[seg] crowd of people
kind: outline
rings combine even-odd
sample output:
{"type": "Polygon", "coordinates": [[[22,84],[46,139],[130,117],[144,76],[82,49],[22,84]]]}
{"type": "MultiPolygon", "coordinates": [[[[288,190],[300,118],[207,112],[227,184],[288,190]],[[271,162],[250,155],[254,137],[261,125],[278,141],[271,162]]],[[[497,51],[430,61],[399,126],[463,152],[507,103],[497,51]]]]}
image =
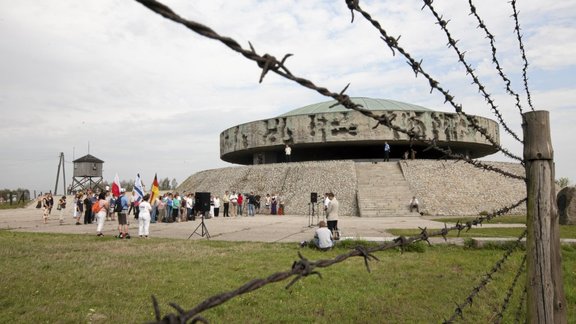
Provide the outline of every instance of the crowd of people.
{"type": "MultiPolygon", "coordinates": [[[[73,205],[73,216],[77,225],[97,223],[97,236],[103,236],[103,229],[105,221],[118,221],[118,238],[130,238],[129,229],[129,216],[133,215],[138,222],[139,228],[138,233],[141,238],[148,238],[150,223],[164,222],[169,223],[195,221],[197,217],[209,218],[216,217],[253,217],[257,214],[274,215],[281,215],[285,213],[283,200],[277,193],[263,195],[252,192],[243,194],[235,191],[226,191],[221,195],[209,195],[209,202],[199,201],[200,197],[195,197],[195,193],[191,192],[182,194],[169,192],[164,194],[151,202],[149,193],[138,200],[134,199],[135,195],[127,197],[123,188],[118,197],[114,196],[108,189],[97,194],[88,188],[85,192],[75,193],[73,205]]],[[[332,247],[334,241],[339,239],[338,217],[339,203],[332,192],[324,194],[322,202],[324,209],[325,220],[320,221],[313,242],[315,246],[321,249],[327,249],[332,247]]],[[[49,193],[39,197],[37,208],[43,208],[43,221],[47,224],[54,202],[54,197],[49,193]]],[[[66,196],[62,196],[58,201],[57,206],[60,224],[64,223],[64,211],[66,207],[66,196]]],[[[419,213],[419,202],[414,196],[409,205],[411,213],[414,209],[419,213]]]]}
{"type": "MultiPolygon", "coordinates": [[[[148,238],[150,224],[159,222],[168,223],[195,221],[197,217],[209,218],[214,217],[236,217],[247,216],[252,217],[257,214],[282,215],[286,212],[280,195],[274,193],[263,196],[254,192],[244,193],[233,191],[226,191],[221,195],[210,195],[209,209],[198,208],[195,193],[168,192],[151,201],[149,193],[137,201],[134,194],[128,198],[123,188],[118,196],[114,196],[107,186],[105,191],[95,192],[91,189],[75,193],[72,212],[76,225],[97,224],[96,235],[103,236],[103,229],[106,221],[118,222],[118,238],[130,238],[129,230],[129,219],[131,215],[139,222],[139,237],[148,238]]],[[[39,196],[37,208],[43,208],[43,218],[44,224],[48,222],[54,203],[53,196],[49,193],[39,196]]],[[[58,202],[60,224],[64,224],[64,211],[66,207],[66,196],[62,196],[58,202]]]]}
{"type": "MultiPolygon", "coordinates": [[[[97,223],[96,236],[104,236],[103,231],[105,221],[118,221],[118,238],[125,239],[130,238],[128,216],[133,214],[139,225],[139,237],[148,238],[150,223],[163,222],[168,223],[193,221],[198,217],[210,218],[219,216],[222,207],[222,217],[240,217],[244,215],[252,217],[257,214],[278,215],[284,215],[284,204],[279,194],[268,194],[262,196],[253,192],[245,194],[234,191],[226,191],[222,196],[210,194],[209,211],[202,208],[196,208],[197,201],[194,193],[190,192],[181,195],[177,192],[171,192],[165,193],[150,203],[150,195],[146,194],[141,200],[135,200],[133,194],[129,199],[125,194],[125,190],[121,188],[119,196],[114,196],[108,189],[97,194],[90,189],[75,194],[73,214],[76,225],[97,223]]],[[[319,248],[324,250],[333,247],[333,241],[339,239],[338,218],[338,212],[339,204],[333,193],[325,193],[323,202],[326,221],[319,222],[313,243],[319,248]]],[[[43,208],[43,221],[47,224],[54,202],[52,194],[48,193],[39,197],[37,208],[43,208]]],[[[66,196],[62,196],[59,200],[57,206],[60,224],[64,223],[64,211],[66,207],[66,196]]]]}
{"type": "Polygon", "coordinates": [[[278,194],[267,194],[264,196],[253,192],[247,193],[242,193],[234,191],[225,191],[223,195],[211,194],[207,203],[210,209],[197,206],[198,200],[202,197],[195,197],[195,193],[191,192],[181,195],[177,192],[173,193],[165,193],[162,198],[154,202],[152,206],[152,217],[153,221],[166,222],[168,223],[194,220],[198,217],[233,217],[248,216],[252,217],[258,214],[281,215],[285,213],[284,204],[281,198],[278,194]]]}

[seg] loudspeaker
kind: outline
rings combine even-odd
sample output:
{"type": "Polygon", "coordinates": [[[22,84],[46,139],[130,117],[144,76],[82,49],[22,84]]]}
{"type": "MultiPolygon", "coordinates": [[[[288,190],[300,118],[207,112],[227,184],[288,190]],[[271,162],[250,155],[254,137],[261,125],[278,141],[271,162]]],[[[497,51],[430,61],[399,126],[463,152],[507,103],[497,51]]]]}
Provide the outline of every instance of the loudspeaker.
{"type": "Polygon", "coordinates": [[[198,211],[205,212],[210,211],[210,196],[211,196],[210,192],[196,192],[195,195],[195,203],[194,207],[196,211],[198,211]]]}
{"type": "Polygon", "coordinates": [[[317,203],[317,194],[316,192],[312,192],[311,195],[311,203],[317,203]]]}

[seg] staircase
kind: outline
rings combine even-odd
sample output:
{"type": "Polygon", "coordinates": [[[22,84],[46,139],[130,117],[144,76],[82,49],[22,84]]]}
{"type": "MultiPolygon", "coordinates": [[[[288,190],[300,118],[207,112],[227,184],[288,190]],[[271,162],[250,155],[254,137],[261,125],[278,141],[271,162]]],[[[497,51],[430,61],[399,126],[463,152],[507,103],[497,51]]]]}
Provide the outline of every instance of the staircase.
{"type": "Polygon", "coordinates": [[[356,163],[357,185],[357,197],[360,217],[387,217],[410,216],[420,216],[417,212],[410,213],[408,206],[413,195],[408,185],[397,162],[379,162],[376,164],[369,162],[364,162],[360,163],[356,163]]]}

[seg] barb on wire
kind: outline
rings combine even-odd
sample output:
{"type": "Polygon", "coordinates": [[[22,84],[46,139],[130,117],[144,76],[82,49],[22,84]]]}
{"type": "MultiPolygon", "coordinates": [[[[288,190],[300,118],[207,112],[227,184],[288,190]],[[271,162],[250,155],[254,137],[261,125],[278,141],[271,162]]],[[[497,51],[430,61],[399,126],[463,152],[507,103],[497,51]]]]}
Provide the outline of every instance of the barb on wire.
{"type": "Polygon", "coordinates": [[[534,112],[534,108],[531,100],[531,95],[528,86],[528,80],[527,76],[528,62],[526,56],[519,25],[518,13],[516,7],[516,0],[510,1],[513,9],[513,16],[515,23],[515,30],[517,37],[522,58],[524,63],[523,68],[523,75],[524,85],[529,105],[534,112]]]}
{"type": "Polygon", "coordinates": [[[515,98],[515,104],[519,111],[522,116],[523,110],[521,105],[520,98],[519,94],[514,91],[511,87],[511,80],[505,75],[498,59],[497,58],[497,51],[495,45],[495,38],[493,34],[489,31],[485,23],[480,17],[477,12],[476,8],[472,2],[472,0],[468,0],[471,12],[478,22],[478,28],[482,29],[487,36],[485,37],[488,38],[492,53],[492,60],[498,73],[505,83],[506,85],[506,90],[509,94],[515,98]]]}
{"type": "Polygon", "coordinates": [[[345,0],[348,7],[351,12],[351,23],[353,23],[354,19],[354,7],[358,5],[359,1],[360,0],[345,0]]]}
{"type": "Polygon", "coordinates": [[[460,61],[472,79],[474,84],[478,86],[479,91],[491,108],[491,110],[505,130],[509,134],[520,143],[524,143],[515,132],[511,130],[504,120],[500,112],[490,94],[486,90],[484,85],[480,81],[474,70],[465,59],[465,53],[460,50],[457,45],[458,41],[453,38],[447,27],[449,21],[445,20],[436,10],[433,6],[431,1],[424,1],[424,7],[428,7],[433,15],[436,19],[438,24],[447,36],[448,40],[448,46],[454,49],[458,57],[458,61],[460,61]]]}
{"type": "MultiPolygon", "coordinates": [[[[439,82],[433,79],[428,73],[423,70],[421,62],[417,62],[408,52],[398,45],[398,40],[388,35],[388,34],[377,20],[373,19],[371,15],[360,7],[359,3],[355,3],[353,8],[368,20],[379,31],[382,36],[381,39],[394,51],[395,50],[402,54],[408,60],[408,64],[412,67],[416,75],[421,74],[428,80],[431,87],[431,91],[435,89],[442,93],[446,102],[450,103],[454,107],[456,112],[463,115],[474,129],[478,132],[491,143],[491,145],[509,157],[520,162],[520,163],[524,165],[523,159],[502,147],[497,140],[492,137],[487,130],[478,123],[475,117],[467,114],[462,110],[462,106],[454,101],[454,97],[448,91],[441,87],[439,82]]],[[[431,3],[432,1],[428,0],[424,3],[431,3]]]]}
{"type": "MultiPolygon", "coordinates": [[[[514,204],[510,206],[504,207],[497,211],[492,213],[485,216],[480,216],[472,220],[465,223],[461,223],[461,220],[458,220],[453,228],[458,231],[458,236],[460,236],[461,231],[464,230],[468,231],[474,226],[482,225],[486,221],[490,221],[497,217],[508,213],[515,208],[527,202],[527,196],[514,204]]],[[[445,231],[444,229],[441,231],[445,231]]]]}
{"type": "Polygon", "coordinates": [[[522,234],[518,237],[514,244],[510,246],[504,254],[494,265],[489,272],[485,274],[478,285],[474,287],[463,303],[458,304],[451,317],[442,323],[453,323],[458,318],[463,318],[463,310],[465,306],[472,305],[474,299],[480,292],[484,288],[492,281],[494,274],[501,270],[503,265],[514,251],[520,244],[522,240],[527,234],[527,230],[524,230],[522,234]]]}
{"type": "Polygon", "coordinates": [[[501,323],[502,319],[503,319],[503,315],[507,308],[509,304],[511,297],[514,292],[516,285],[521,274],[524,273],[526,262],[527,255],[525,254],[517,271],[512,283],[508,289],[507,293],[505,297],[502,305],[500,310],[496,315],[495,323],[501,323]]]}

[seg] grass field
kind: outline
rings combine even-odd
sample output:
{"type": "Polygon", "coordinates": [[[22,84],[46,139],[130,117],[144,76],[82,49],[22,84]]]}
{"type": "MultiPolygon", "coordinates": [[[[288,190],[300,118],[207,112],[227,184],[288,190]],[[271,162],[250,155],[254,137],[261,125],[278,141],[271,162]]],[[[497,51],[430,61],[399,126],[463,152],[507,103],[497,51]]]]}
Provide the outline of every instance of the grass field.
{"type": "MultiPolygon", "coordinates": [[[[489,221],[485,221],[486,224],[526,224],[526,215],[504,215],[496,217],[489,221]]],[[[481,216],[464,216],[460,217],[453,217],[431,218],[432,220],[440,222],[456,223],[459,219],[463,223],[476,219],[481,216]]]]}
{"type": "Polygon", "coordinates": [[[14,202],[11,204],[6,202],[0,203],[0,209],[10,209],[23,208],[28,206],[29,202],[25,202],[17,201],[19,202],[14,202]]]}
{"type": "MultiPolygon", "coordinates": [[[[0,235],[0,323],[40,322],[79,323],[143,323],[154,319],[150,295],[157,295],[162,313],[172,312],[168,302],[176,302],[185,309],[191,308],[210,296],[235,289],[252,279],[266,277],[276,272],[289,270],[299,250],[310,260],[333,257],[348,250],[342,249],[322,252],[306,248],[301,249],[295,244],[171,240],[158,238],[123,240],[82,235],[19,233],[1,230],[0,235]]],[[[452,315],[456,303],[461,303],[503,254],[502,250],[481,249],[477,250],[445,245],[428,247],[423,244],[411,252],[388,251],[375,253],[381,261],[371,263],[371,274],[366,271],[363,259],[355,258],[321,270],[322,278],[312,276],[300,280],[289,289],[283,289],[288,281],[269,285],[259,290],[233,299],[201,314],[212,323],[309,323],[438,323],[452,315]]],[[[492,322],[494,311],[500,305],[519,265],[522,252],[514,253],[494,279],[474,300],[473,306],[464,309],[465,323],[492,322]]],[[[576,317],[576,248],[568,246],[562,248],[565,290],[568,301],[568,316],[573,324],[576,317]]],[[[515,294],[503,322],[512,322],[519,298],[515,294]]]]}
{"type": "MultiPolygon", "coordinates": [[[[446,237],[461,237],[465,238],[476,237],[491,237],[500,238],[504,237],[515,238],[519,237],[524,230],[523,228],[490,228],[474,227],[468,231],[462,230],[459,235],[457,231],[451,231],[446,237]]],[[[560,237],[568,239],[576,239],[576,226],[562,225],[560,227],[560,237]]],[[[421,230],[415,229],[391,229],[387,231],[396,236],[411,236],[419,234],[421,230]]],[[[434,231],[433,229],[428,232],[434,231]]]]}

